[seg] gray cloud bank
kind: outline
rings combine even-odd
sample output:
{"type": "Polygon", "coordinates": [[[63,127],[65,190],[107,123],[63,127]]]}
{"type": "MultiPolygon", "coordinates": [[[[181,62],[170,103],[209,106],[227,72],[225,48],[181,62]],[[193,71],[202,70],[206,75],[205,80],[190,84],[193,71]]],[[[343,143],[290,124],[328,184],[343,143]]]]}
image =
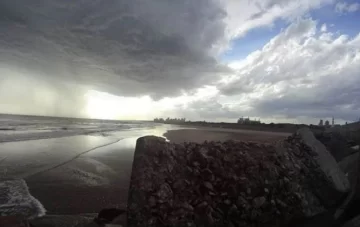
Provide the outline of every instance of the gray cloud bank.
{"type": "Polygon", "coordinates": [[[215,0],[181,1],[109,0],[105,1],[99,0],[78,1],[62,0],[3,0],[0,4],[0,40],[1,62],[9,67],[21,67],[27,69],[42,80],[58,81],[86,85],[94,89],[108,92],[118,95],[129,96],[150,95],[155,98],[179,95],[182,90],[190,90],[200,86],[204,83],[210,83],[229,69],[222,66],[212,57],[211,53],[224,36],[225,27],[223,20],[225,13],[215,0]]]}

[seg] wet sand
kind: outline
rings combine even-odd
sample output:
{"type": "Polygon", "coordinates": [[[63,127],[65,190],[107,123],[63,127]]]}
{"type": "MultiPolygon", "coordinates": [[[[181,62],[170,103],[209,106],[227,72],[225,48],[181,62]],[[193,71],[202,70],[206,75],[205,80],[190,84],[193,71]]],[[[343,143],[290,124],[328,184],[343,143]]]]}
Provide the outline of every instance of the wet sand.
{"type": "Polygon", "coordinates": [[[96,213],[105,208],[117,207],[122,208],[126,207],[134,151],[137,138],[147,135],[154,135],[161,136],[170,128],[179,128],[176,126],[160,126],[114,132],[106,136],[98,135],[90,135],[74,136],[59,138],[34,140],[0,143],[0,181],[8,179],[24,179],[32,196],[41,202],[49,214],[65,214],[96,213]]]}
{"type": "Polygon", "coordinates": [[[134,149],[137,137],[125,139],[109,146],[97,149],[86,154],[64,165],[42,173],[34,175],[26,179],[28,185],[33,196],[42,202],[48,214],[66,214],[95,213],[104,208],[110,208],[114,207],[121,208],[126,208],[128,191],[131,173],[134,149]]]}
{"type": "Polygon", "coordinates": [[[178,143],[187,142],[196,142],[201,143],[205,141],[205,140],[210,141],[216,141],[237,140],[242,141],[265,142],[272,142],[283,139],[290,135],[290,133],[279,132],[259,131],[246,130],[234,129],[225,129],[203,128],[196,129],[187,129],[171,130],[167,131],[164,135],[166,138],[172,142],[178,143]]]}

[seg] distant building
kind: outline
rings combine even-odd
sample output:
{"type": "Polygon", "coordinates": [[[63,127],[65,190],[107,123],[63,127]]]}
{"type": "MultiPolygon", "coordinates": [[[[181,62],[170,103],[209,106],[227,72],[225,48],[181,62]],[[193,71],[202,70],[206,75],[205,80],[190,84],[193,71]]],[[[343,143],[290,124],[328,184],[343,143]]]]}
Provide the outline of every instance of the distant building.
{"type": "Polygon", "coordinates": [[[332,117],[332,126],[333,128],[335,124],[334,117],[332,117]]]}
{"type": "Polygon", "coordinates": [[[321,126],[323,126],[323,120],[321,118],[320,121],[318,125],[321,126]]]}
{"type": "Polygon", "coordinates": [[[330,124],[329,120],[326,120],[325,122],[325,126],[328,127],[330,126],[330,124]]]}
{"type": "Polygon", "coordinates": [[[250,125],[257,124],[261,124],[260,118],[259,120],[254,119],[256,120],[250,120],[250,118],[248,117],[246,118],[242,117],[238,119],[237,123],[239,124],[250,125]]]}

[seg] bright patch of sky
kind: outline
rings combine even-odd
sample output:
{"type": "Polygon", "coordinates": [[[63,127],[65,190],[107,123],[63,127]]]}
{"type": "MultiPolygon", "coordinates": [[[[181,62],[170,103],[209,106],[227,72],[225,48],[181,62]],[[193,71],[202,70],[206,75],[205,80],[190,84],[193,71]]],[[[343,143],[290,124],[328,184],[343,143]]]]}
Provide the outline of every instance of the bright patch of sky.
{"type": "Polygon", "coordinates": [[[310,12],[310,16],[315,20],[317,20],[320,25],[326,24],[327,30],[329,32],[340,34],[345,34],[349,36],[349,37],[353,37],[357,35],[360,31],[359,20],[360,22],[360,3],[354,2],[349,2],[347,3],[343,2],[339,2],[335,4],[325,6],[320,9],[314,10],[310,12]]]}
{"type": "Polygon", "coordinates": [[[250,31],[242,37],[240,37],[232,41],[230,49],[225,52],[221,57],[224,62],[230,62],[236,60],[240,60],[246,58],[248,54],[260,49],[270,40],[280,32],[283,28],[287,26],[287,23],[283,20],[277,20],[273,25],[264,27],[256,28],[250,31]]]}

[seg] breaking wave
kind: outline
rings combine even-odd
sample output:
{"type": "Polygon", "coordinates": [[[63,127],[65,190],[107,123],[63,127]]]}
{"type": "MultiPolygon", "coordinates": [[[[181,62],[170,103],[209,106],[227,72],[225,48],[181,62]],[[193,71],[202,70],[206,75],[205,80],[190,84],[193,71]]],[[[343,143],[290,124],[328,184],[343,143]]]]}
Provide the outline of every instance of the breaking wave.
{"type": "Polygon", "coordinates": [[[27,218],[33,218],[45,215],[46,211],[41,203],[35,198],[30,194],[28,187],[25,181],[21,179],[15,180],[9,180],[0,182],[0,216],[21,216],[27,218]]]}

